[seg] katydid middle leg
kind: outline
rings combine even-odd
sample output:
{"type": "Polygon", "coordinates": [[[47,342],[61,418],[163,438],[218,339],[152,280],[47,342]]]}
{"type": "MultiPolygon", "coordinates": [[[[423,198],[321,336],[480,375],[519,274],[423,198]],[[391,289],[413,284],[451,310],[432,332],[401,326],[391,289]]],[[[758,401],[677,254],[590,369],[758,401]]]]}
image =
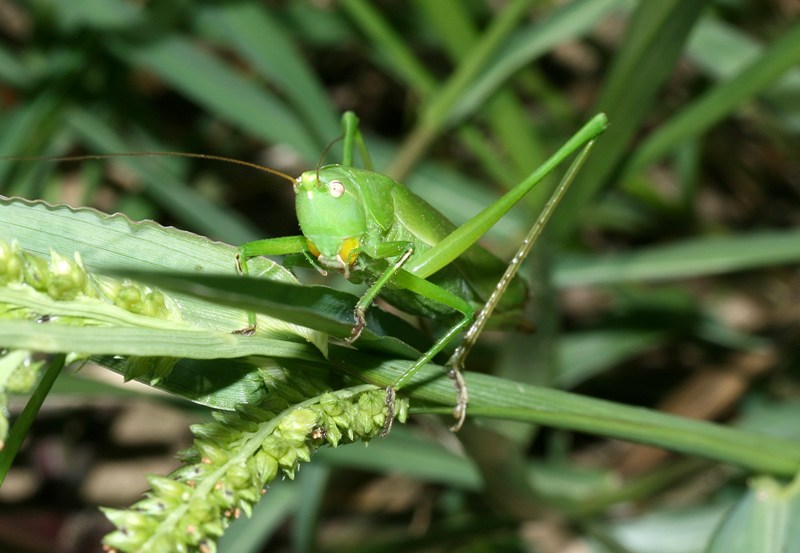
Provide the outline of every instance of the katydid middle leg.
{"type": "Polygon", "coordinates": [[[371,257],[380,259],[397,256],[396,260],[372,283],[359,300],[354,311],[355,322],[350,337],[345,340],[350,343],[357,340],[366,324],[365,314],[368,308],[379,294],[382,289],[403,266],[414,252],[414,246],[411,242],[399,241],[379,244],[375,251],[370,252],[371,257]]]}
{"type": "Polygon", "coordinates": [[[390,398],[394,398],[395,393],[409,383],[412,377],[441,351],[473,320],[474,311],[469,302],[434,283],[401,269],[394,276],[392,280],[394,285],[400,287],[447,306],[451,308],[460,314],[459,320],[442,336],[390,386],[387,389],[387,405],[390,405],[387,423],[382,434],[386,434],[390,429],[394,415],[393,408],[393,403],[390,398]]]}

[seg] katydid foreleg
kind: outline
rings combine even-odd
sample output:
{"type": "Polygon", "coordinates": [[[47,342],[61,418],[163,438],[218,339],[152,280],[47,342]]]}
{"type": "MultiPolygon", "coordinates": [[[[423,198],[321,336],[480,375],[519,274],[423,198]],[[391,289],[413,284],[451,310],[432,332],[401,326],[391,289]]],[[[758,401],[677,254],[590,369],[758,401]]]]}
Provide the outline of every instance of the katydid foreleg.
{"type": "MultiPolygon", "coordinates": [[[[393,284],[449,307],[461,315],[460,319],[443,335],[414,363],[398,378],[393,385],[387,388],[387,406],[389,403],[389,397],[393,398],[396,392],[408,383],[414,374],[430,361],[443,349],[473,320],[474,311],[470,303],[441,287],[402,269],[394,275],[393,284]]],[[[466,410],[467,393],[459,372],[457,376],[462,386],[457,388],[459,394],[458,399],[460,403],[463,397],[465,414],[466,410]]],[[[386,426],[383,433],[388,433],[391,427],[393,416],[393,407],[390,405],[386,426]]]]}
{"type": "MultiPolygon", "coordinates": [[[[309,262],[314,266],[315,260],[307,252],[306,238],[302,236],[291,236],[258,240],[246,243],[240,246],[236,255],[236,269],[242,275],[249,276],[249,269],[246,260],[261,255],[279,255],[299,253],[304,253],[309,262]]],[[[256,331],[256,315],[252,312],[247,312],[248,324],[245,328],[236,331],[237,334],[250,335],[256,331]]]]}

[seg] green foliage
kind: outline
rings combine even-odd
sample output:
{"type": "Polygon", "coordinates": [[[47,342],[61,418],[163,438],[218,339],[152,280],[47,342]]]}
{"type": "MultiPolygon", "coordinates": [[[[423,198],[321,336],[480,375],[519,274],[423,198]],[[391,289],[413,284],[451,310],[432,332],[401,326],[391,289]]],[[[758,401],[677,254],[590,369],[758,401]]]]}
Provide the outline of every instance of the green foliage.
{"type": "MultiPolygon", "coordinates": [[[[605,111],[611,121],[525,267],[534,295],[528,314],[538,328],[534,335],[488,337],[467,363],[472,425],[456,436],[464,448],[459,457],[435,420],[419,418],[421,428],[401,428],[369,447],[326,449],[315,456],[316,477],[273,485],[254,512],[254,525],[238,519],[220,541],[219,551],[255,551],[264,540],[301,550],[542,550],[547,540],[519,530],[533,519],[548,535],[595,551],[684,552],[794,548],[798,487],[784,482],[800,469],[797,427],[797,186],[799,25],[787,3],[605,0],[554,3],[423,0],[401,3],[340,0],[327,6],[308,1],[131,3],[120,0],[12,3],[0,26],[0,154],[59,155],[165,150],[212,153],[265,163],[293,175],[315,168],[324,149],[339,133],[339,113],[357,111],[377,169],[400,180],[459,225],[523,179],[594,113],[605,111]],[[400,510],[407,519],[431,521],[424,535],[411,535],[399,515],[338,513],[336,524],[355,539],[332,533],[322,495],[337,490],[338,467],[410,474],[422,489],[400,510]],[[648,462],[604,437],[644,443],[682,453],[671,463],[648,462]],[[297,524],[287,539],[281,529],[292,514],[297,524]]],[[[89,399],[120,394],[65,373],[50,391],[66,351],[137,378],[165,359],[170,370],[143,378],[171,394],[223,412],[196,437],[214,463],[239,463],[224,485],[241,492],[238,507],[246,510],[265,481],[248,469],[253,458],[207,444],[233,440],[257,450],[297,403],[312,411],[329,388],[335,395],[359,385],[385,386],[430,345],[429,336],[391,314],[373,311],[357,351],[343,345],[356,296],[335,281],[311,287],[268,259],[253,260],[258,281],[234,277],[234,243],[297,233],[289,191],[262,174],[201,159],[124,158],[76,165],[24,161],[0,162],[0,194],[45,201],[4,200],[0,206],[0,382],[5,390],[34,390],[27,410],[14,421],[0,464],[6,471],[45,395],[78,389],[89,399]],[[284,407],[270,406],[266,374],[275,373],[304,389],[284,407]],[[127,284],[118,272],[161,271],[159,287],[127,284]],[[259,312],[259,333],[249,338],[230,333],[246,324],[245,307],[259,312]]],[[[546,185],[511,212],[482,241],[488,249],[508,258],[549,196],[546,185]]],[[[413,414],[450,413],[453,384],[432,364],[407,391],[413,414]]],[[[181,533],[184,545],[219,535],[238,505],[214,501],[209,509],[180,510],[198,533],[181,533]]],[[[203,455],[188,453],[176,479],[152,478],[153,497],[196,492],[180,482],[203,455]]],[[[159,528],[163,510],[144,500],[154,517],[130,510],[117,515],[137,528],[159,528]]],[[[320,446],[313,426],[287,452],[320,446]]],[[[383,494],[398,503],[414,485],[383,494]]],[[[340,159],[335,145],[326,159],[340,159]]]]}

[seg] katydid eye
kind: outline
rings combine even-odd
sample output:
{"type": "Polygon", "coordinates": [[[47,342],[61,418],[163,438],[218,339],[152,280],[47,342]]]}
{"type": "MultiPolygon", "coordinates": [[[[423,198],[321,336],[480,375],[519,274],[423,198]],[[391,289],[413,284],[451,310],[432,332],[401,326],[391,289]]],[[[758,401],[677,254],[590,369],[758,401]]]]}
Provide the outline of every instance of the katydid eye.
{"type": "Polygon", "coordinates": [[[345,191],[345,186],[341,181],[337,180],[333,180],[328,184],[330,196],[334,198],[338,198],[344,195],[345,191]]]}

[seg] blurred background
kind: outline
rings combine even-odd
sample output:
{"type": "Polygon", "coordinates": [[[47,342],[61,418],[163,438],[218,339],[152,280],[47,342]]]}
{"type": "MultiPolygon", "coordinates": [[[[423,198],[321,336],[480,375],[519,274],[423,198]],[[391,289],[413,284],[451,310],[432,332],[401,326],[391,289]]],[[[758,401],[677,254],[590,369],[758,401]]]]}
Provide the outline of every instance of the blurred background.
{"type": "MultiPolygon", "coordinates": [[[[339,136],[341,111],[356,111],[378,169],[409,186],[459,224],[521,180],[596,112],[605,111],[611,122],[525,268],[534,295],[528,309],[538,328],[534,335],[487,334],[468,367],[535,384],[797,438],[800,300],[800,158],[800,3],[784,0],[398,1],[28,1],[0,0],[0,154],[7,156],[65,156],[154,151],[214,154],[254,162],[294,174],[317,166],[326,147],[339,136]]],[[[274,485],[252,520],[236,522],[219,551],[368,551],[701,552],[748,476],[736,469],[580,434],[499,423],[493,429],[519,452],[536,493],[537,513],[508,513],[458,442],[437,420],[420,417],[382,442],[323,452],[291,482],[274,485]]],[[[188,425],[206,415],[189,404],[129,385],[120,390],[118,376],[87,372],[59,381],[0,494],[0,552],[93,552],[109,527],[95,506],[128,506],[147,488],[144,473],[167,473],[177,465],[173,454],[189,444],[188,425]]],[[[0,193],[152,219],[236,245],[257,238],[297,234],[292,192],[281,179],[239,166],[208,160],[154,157],[72,162],[0,161],[0,193]]],[[[481,243],[504,258],[511,257],[556,179],[521,202],[481,243]]],[[[334,145],[324,162],[337,162],[341,151],[334,145]]]]}

